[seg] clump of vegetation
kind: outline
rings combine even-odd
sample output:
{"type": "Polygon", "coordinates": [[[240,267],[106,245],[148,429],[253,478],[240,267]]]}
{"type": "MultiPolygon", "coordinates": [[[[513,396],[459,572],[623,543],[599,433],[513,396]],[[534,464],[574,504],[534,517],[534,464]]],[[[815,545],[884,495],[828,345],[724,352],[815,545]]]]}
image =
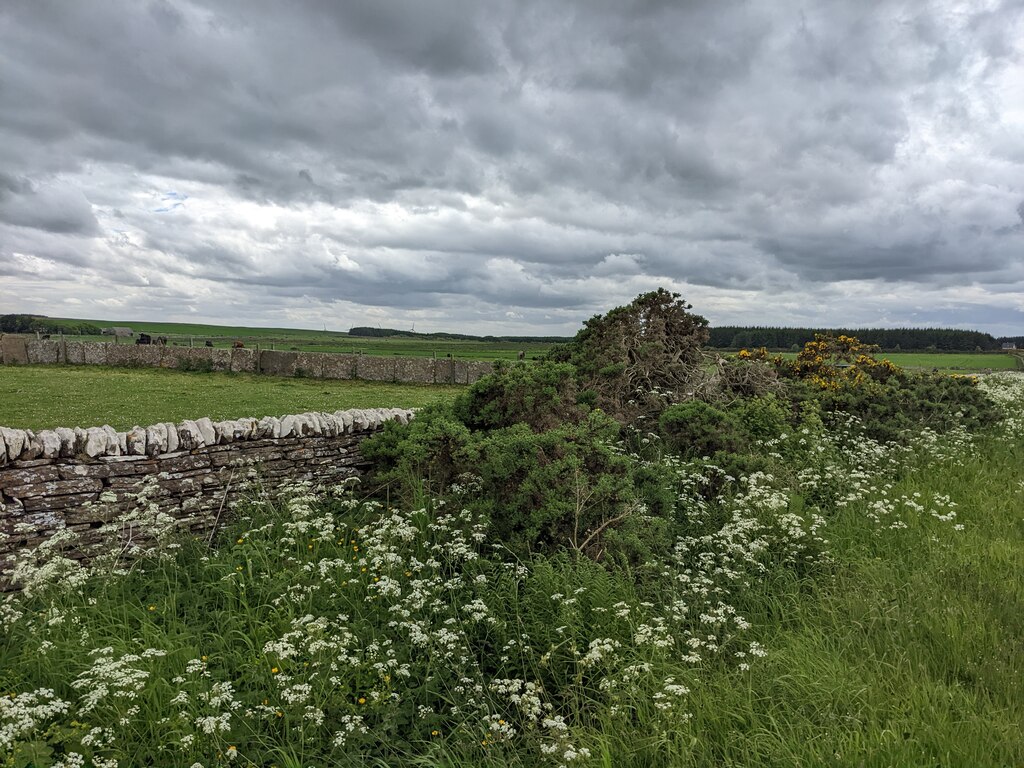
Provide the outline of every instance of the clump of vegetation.
{"type": "Polygon", "coordinates": [[[664,407],[667,397],[679,396],[692,398],[705,383],[703,344],[708,340],[708,320],[689,311],[693,308],[676,294],[663,289],[640,295],[628,305],[589,319],[573,341],[553,351],[550,358],[569,362],[575,369],[586,402],[603,409],[626,424],[642,416],[656,416],[664,407]]]}
{"type": "Polygon", "coordinates": [[[991,425],[1001,417],[995,405],[978,384],[976,378],[907,372],[887,360],[878,360],[874,354],[878,349],[847,336],[832,337],[820,334],[800,351],[794,361],[770,355],[764,350],[741,350],[737,357],[749,364],[770,364],[780,377],[792,382],[789,396],[794,402],[813,400],[825,414],[850,414],[859,418],[867,434],[883,441],[905,439],[908,434],[923,427],[943,432],[958,426],[973,429],[991,425]]]}

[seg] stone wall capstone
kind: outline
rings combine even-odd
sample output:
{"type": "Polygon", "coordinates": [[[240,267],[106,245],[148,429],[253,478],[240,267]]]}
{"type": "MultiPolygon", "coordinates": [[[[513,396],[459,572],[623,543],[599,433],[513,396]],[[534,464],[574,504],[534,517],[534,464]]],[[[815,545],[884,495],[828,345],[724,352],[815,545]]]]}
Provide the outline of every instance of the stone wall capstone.
{"type": "Polygon", "coordinates": [[[263,488],[272,492],[286,482],[298,480],[327,483],[359,475],[368,465],[359,453],[359,444],[390,420],[409,421],[414,411],[402,409],[358,409],[329,413],[313,412],[279,417],[245,418],[215,422],[207,418],[152,425],[119,432],[108,426],[33,431],[0,427],[0,587],[11,554],[37,545],[59,530],[73,529],[85,547],[105,523],[137,506],[144,491],[160,508],[197,532],[210,529],[223,509],[241,493],[250,475],[255,474],[263,488]]]}

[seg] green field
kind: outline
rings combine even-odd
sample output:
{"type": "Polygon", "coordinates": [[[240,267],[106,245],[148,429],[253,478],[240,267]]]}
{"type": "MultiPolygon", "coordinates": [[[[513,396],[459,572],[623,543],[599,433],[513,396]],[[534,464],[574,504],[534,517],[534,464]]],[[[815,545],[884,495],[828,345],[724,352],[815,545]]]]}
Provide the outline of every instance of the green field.
{"type": "MultiPolygon", "coordinates": [[[[537,343],[403,337],[376,338],[351,336],[344,332],[321,330],[240,327],[199,324],[167,323],[140,321],[84,321],[62,318],[51,318],[55,321],[76,322],[89,322],[100,327],[128,326],[137,334],[141,332],[156,336],[166,336],[169,344],[203,346],[207,340],[217,347],[229,347],[237,340],[246,346],[266,349],[389,355],[452,357],[463,359],[481,360],[516,359],[521,351],[529,359],[544,354],[552,345],[548,343],[537,343]]],[[[87,336],[73,337],[87,341],[112,341],[110,336],[87,336]]]]}
{"type": "Polygon", "coordinates": [[[280,415],[314,411],[330,412],[352,408],[389,407],[413,408],[453,397],[460,387],[329,380],[300,379],[225,373],[191,373],[160,369],[119,369],[99,367],[0,366],[0,425],[37,430],[62,426],[93,426],[107,423],[119,431],[160,422],[173,422],[205,416],[218,420],[251,416],[280,415]]]}

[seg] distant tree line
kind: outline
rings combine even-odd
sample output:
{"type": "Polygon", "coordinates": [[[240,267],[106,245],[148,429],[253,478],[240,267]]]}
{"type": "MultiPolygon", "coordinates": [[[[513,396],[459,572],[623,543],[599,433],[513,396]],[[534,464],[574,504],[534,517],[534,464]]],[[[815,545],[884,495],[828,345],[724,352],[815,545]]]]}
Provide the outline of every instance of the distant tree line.
{"type": "Polygon", "coordinates": [[[0,315],[0,332],[7,333],[35,333],[77,335],[101,335],[101,327],[88,322],[76,320],[61,320],[39,315],[17,314],[0,315]]]}
{"type": "Polygon", "coordinates": [[[988,351],[999,350],[1005,340],[983,332],[940,328],[895,328],[839,329],[764,327],[729,327],[710,328],[709,346],[720,349],[760,348],[765,347],[771,350],[788,350],[801,347],[820,333],[853,336],[867,344],[876,345],[885,351],[988,351]]]}
{"type": "Polygon", "coordinates": [[[569,341],[572,337],[552,336],[480,336],[447,332],[425,333],[384,328],[362,327],[353,327],[347,332],[352,337],[372,337],[376,338],[389,337],[409,338],[439,340],[459,340],[489,342],[531,343],[561,343],[569,341]]]}

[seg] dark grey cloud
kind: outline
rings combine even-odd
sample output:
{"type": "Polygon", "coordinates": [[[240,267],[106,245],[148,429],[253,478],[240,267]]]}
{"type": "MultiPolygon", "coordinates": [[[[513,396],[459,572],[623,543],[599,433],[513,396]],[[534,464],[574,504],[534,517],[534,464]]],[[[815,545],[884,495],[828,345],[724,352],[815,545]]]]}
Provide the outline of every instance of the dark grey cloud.
{"type": "Polygon", "coordinates": [[[587,316],[662,284],[681,291],[715,322],[847,324],[958,323],[1014,332],[1024,300],[1024,5],[1014,0],[850,3],[647,2],[492,2],[193,0],[63,2],[59,0],[9,0],[0,7],[0,305],[29,311],[114,317],[162,316],[301,325],[417,322],[417,327],[570,332],[587,316]]]}

